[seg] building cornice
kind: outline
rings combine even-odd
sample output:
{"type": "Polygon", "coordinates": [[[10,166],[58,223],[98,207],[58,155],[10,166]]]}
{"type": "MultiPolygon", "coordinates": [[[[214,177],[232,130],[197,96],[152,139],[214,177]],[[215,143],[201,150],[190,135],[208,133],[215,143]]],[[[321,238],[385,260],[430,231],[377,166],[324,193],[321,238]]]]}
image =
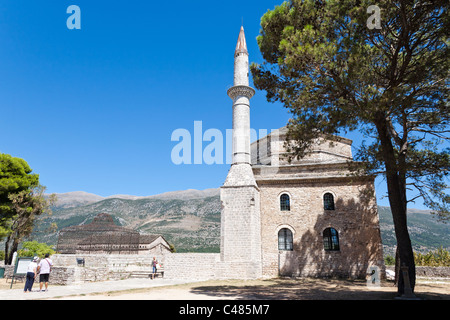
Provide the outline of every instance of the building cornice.
{"type": "Polygon", "coordinates": [[[302,183],[300,184],[311,183],[345,183],[352,184],[350,183],[373,182],[375,177],[371,176],[326,176],[304,177],[266,177],[255,175],[255,179],[259,187],[260,185],[266,184],[270,184],[274,185],[279,184],[295,184],[302,183]]]}

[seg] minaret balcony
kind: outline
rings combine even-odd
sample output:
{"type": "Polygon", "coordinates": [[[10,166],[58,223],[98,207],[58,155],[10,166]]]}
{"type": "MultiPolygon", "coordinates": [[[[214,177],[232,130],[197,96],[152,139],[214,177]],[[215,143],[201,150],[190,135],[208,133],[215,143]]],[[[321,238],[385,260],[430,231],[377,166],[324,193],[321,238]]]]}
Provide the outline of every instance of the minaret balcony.
{"type": "Polygon", "coordinates": [[[227,90],[227,93],[230,98],[234,101],[237,98],[241,96],[247,97],[249,99],[253,97],[255,93],[255,90],[252,88],[248,86],[242,85],[236,85],[238,86],[234,86],[227,90]]]}

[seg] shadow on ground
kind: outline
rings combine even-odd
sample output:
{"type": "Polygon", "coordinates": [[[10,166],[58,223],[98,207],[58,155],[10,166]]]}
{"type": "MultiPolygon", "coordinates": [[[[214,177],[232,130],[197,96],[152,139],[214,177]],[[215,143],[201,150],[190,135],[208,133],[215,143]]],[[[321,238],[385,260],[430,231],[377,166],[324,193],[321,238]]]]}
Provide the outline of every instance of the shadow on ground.
{"type": "MultiPolygon", "coordinates": [[[[313,279],[273,279],[271,280],[263,280],[256,283],[250,282],[245,282],[241,285],[199,286],[191,288],[191,293],[206,295],[220,299],[232,298],[240,300],[392,300],[397,296],[396,288],[392,282],[383,282],[380,287],[367,287],[366,281],[360,280],[313,279]]],[[[438,290],[443,287],[438,285],[434,289],[432,284],[428,284],[424,290],[422,286],[418,286],[416,292],[417,297],[428,300],[428,299],[435,300],[450,299],[450,294],[447,292],[443,293],[438,290]]]]}

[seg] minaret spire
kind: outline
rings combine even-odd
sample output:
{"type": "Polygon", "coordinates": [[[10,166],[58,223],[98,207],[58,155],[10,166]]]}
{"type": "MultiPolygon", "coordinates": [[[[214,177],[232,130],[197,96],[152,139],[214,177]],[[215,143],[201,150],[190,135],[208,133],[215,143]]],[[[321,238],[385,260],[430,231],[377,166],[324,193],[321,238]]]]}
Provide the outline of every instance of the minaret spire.
{"type": "Polygon", "coordinates": [[[234,86],[242,85],[249,86],[249,55],[246,42],[244,29],[242,25],[241,27],[236,47],[234,57],[235,60],[234,65],[234,86]]]}
{"type": "Polygon", "coordinates": [[[248,55],[247,47],[246,42],[244,30],[244,28],[242,25],[240,31],[236,48],[235,53],[235,57],[240,53],[244,53],[248,55]]]}
{"type": "Polygon", "coordinates": [[[232,100],[233,98],[233,164],[244,163],[250,165],[250,100],[255,93],[255,90],[249,86],[249,56],[247,48],[244,30],[242,25],[239,35],[234,56],[234,86],[229,89],[227,93],[232,100]]]}
{"type": "MultiPolygon", "coordinates": [[[[242,25],[239,35],[235,51],[234,60],[234,86],[229,89],[227,93],[233,101],[233,142],[232,167],[235,165],[246,165],[245,175],[241,172],[240,182],[249,185],[256,185],[251,167],[250,146],[250,100],[255,93],[255,90],[249,86],[249,54],[247,48],[244,30],[242,25]]],[[[231,168],[228,176],[233,176],[232,172],[237,168],[231,168]]],[[[229,183],[226,180],[225,184],[229,183]]]]}

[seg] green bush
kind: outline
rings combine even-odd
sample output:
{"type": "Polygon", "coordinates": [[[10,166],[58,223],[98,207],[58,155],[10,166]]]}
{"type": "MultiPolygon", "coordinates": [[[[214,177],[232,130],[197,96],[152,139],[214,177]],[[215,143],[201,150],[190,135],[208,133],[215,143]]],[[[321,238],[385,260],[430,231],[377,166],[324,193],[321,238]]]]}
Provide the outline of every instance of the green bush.
{"type": "Polygon", "coordinates": [[[395,258],[391,256],[387,255],[389,256],[387,256],[384,258],[385,264],[386,265],[395,265],[395,258]]]}
{"type": "Polygon", "coordinates": [[[415,261],[416,266],[425,266],[436,267],[441,266],[450,267],[450,253],[447,249],[446,251],[442,246],[440,248],[435,250],[436,251],[431,251],[425,254],[419,253],[414,253],[415,261]]]}
{"type": "Polygon", "coordinates": [[[55,252],[51,247],[44,243],[39,243],[36,241],[33,241],[29,242],[24,242],[22,245],[22,249],[18,249],[18,256],[23,257],[27,257],[36,255],[42,258],[47,254],[51,255],[55,254],[55,252]]]}
{"type": "MultiPolygon", "coordinates": [[[[450,267],[450,252],[442,247],[433,251],[430,251],[426,253],[418,253],[414,252],[415,264],[417,266],[422,266],[437,267],[441,266],[450,267]]],[[[389,266],[395,265],[395,257],[389,256],[389,255],[384,258],[385,265],[391,265],[389,266]]]]}

